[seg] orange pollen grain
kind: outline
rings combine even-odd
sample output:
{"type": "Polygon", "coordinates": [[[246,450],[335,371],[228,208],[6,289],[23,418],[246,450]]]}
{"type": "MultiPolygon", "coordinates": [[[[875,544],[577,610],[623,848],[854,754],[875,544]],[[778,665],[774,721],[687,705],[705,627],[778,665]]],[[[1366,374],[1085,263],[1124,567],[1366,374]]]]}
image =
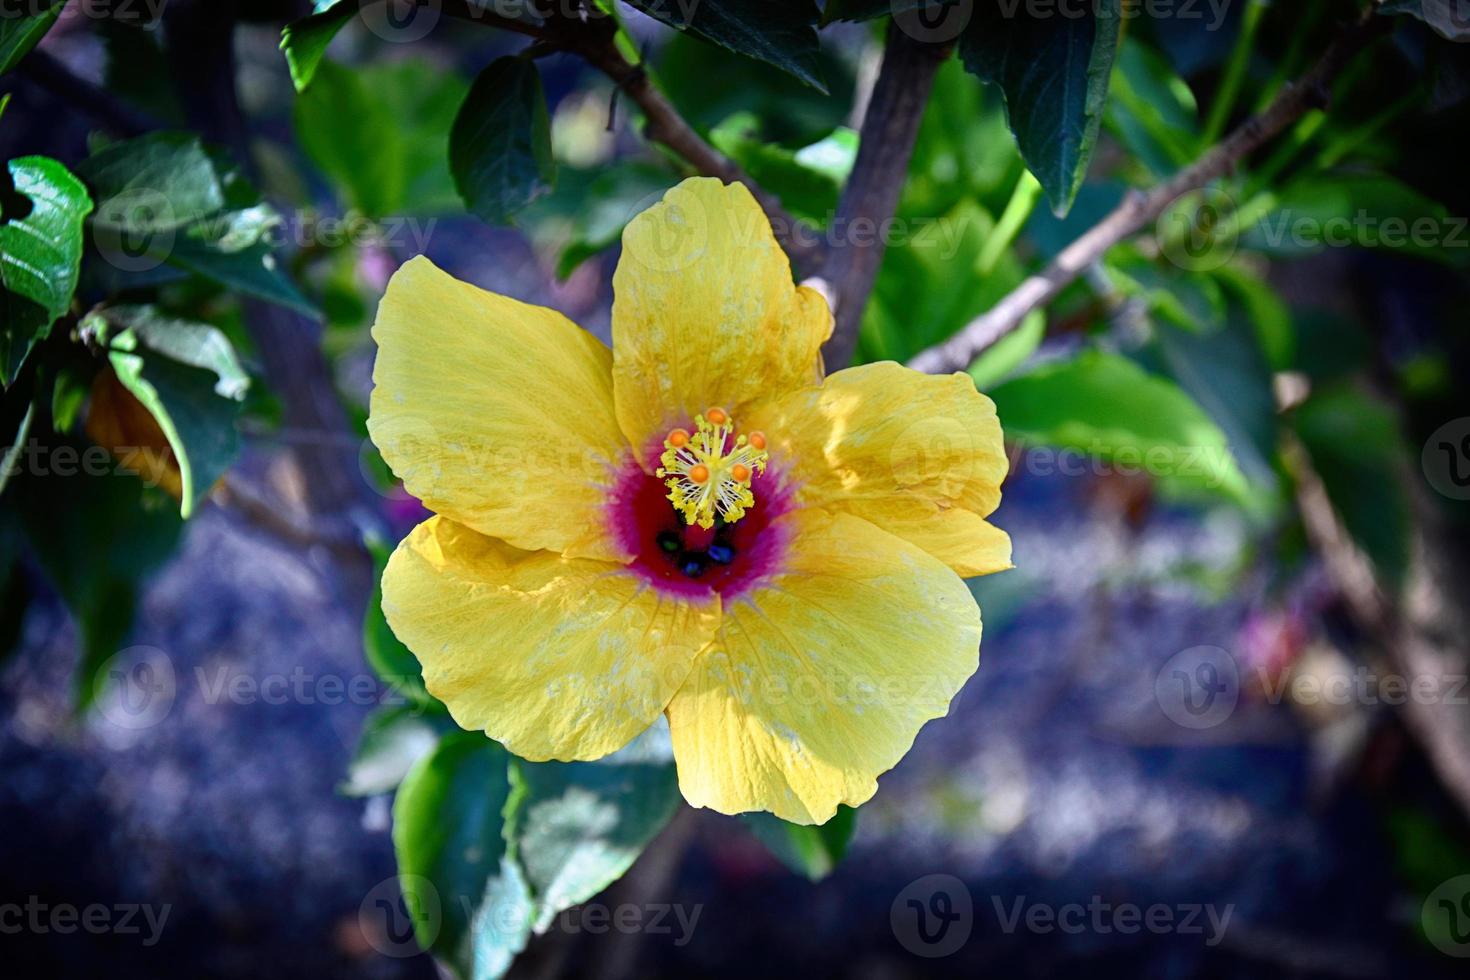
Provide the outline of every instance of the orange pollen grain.
{"type": "Polygon", "coordinates": [[[724,425],[728,420],[728,415],[721,407],[710,407],[706,413],[706,418],[712,425],[719,426],[724,425]]]}
{"type": "Polygon", "coordinates": [[[676,428],[671,431],[668,436],[667,441],[669,445],[675,448],[682,448],[688,444],[690,440],[690,435],[687,430],[680,428],[676,428]]]}
{"type": "Polygon", "coordinates": [[[707,466],[701,464],[697,464],[689,469],[688,474],[688,478],[693,482],[697,484],[703,484],[707,482],[710,476],[710,472],[707,466]]]}
{"type": "Polygon", "coordinates": [[[750,469],[746,466],[742,464],[736,464],[731,469],[731,476],[738,482],[743,483],[749,480],[750,476],[750,469]]]}
{"type": "Polygon", "coordinates": [[[764,450],[766,447],[766,438],[762,432],[757,431],[749,434],[748,439],[749,445],[758,450],[764,450]]]}

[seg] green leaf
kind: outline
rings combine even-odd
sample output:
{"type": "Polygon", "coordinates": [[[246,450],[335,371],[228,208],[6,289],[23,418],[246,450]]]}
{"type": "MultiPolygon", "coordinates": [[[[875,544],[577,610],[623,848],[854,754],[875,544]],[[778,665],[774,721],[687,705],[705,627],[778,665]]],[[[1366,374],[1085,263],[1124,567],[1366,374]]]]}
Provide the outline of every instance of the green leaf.
{"type": "Polygon", "coordinates": [[[982,80],[999,85],[1006,101],[1009,124],[1027,164],[1044,188],[1055,212],[1060,216],[1068,211],[1082,183],[1097,139],[1119,36],[1120,17],[1117,0],[1105,0],[1097,7],[1087,4],[1077,17],[1048,15],[1014,6],[1008,13],[1002,4],[979,3],[958,44],[964,66],[982,80]]]}
{"type": "Polygon", "coordinates": [[[358,0],[327,1],[315,5],[316,13],[288,24],[283,31],[280,46],[287,61],[290,75],[297,92],[304,92],[313,80],[328,47],[337,34],[357,14],[358,0]]]}
{"type": "Polygon", "coordinates": [[[425,689],[420,662],[393,633],[382,610],[381,578],[393,549],[380,539],[370,538],[366,543],[374,564],[373,591],[366,609],[363,627],[363,642],[366,659],[379,678],[417,706],[440,706],[425,689]]]}
{"type": "Polygon", "coordinates": [[[1223,266],[1213,272],[1214,276],[1241,307],[1244,315],[1254,327],[1261,348],[1272,371],[1290,370],[1296,355],[1296,333],[1290,308],[1269,282],[1242,263],[1223,266]]]}
{"type": "Polygon", "coordinates": [[[1278,444],[1276,405],[1271,373],[1252,325],[1234,308],[1222,323],[1197,332],[1163,328],[1155,332],[1166,369],[1226,434],[1232,453],[1246,477],[1262,491],[1277,487],[1273,464],[1278,444]]]}
{"type": "Polygon", "coordinates": [[[1388,0],[1379,7],[1379,14],[1388,16],[1406,14],[1420,19],[1444,38],[1454,41],[1470,41],[1470,11],[1466,7],[1464,0],[1388,0]]]}
{"type": "Polygon", "coordinates": [[[919,351],[941,341],[993,305],[1024,277],[1024,268],[1011,251],[990,249],[996,224],[986,209],[967,197],[939,217],[900,214],[904,236],[891,241],[870,302],[864,314],[859,352],[861,359],[906,361],[919,351]]]}
{"type": "Polygon", "coordinates": [[[659,84],[686,120],[703,133],[738,112],[751,112],[760,120],[762,137],[786,147],[801,146],[823,138],[836,127],[846,124],[855,88],[854,71],[849,63],[827,51],[820,52],[819,65],[831,91],[826,95],[784,72],[772,71],[767,65],[719,47],[713,47],[688,33],[678,33],[657,49],[651,59],[659,84]],[[721,80],[718,85],[709,84],[711,78],[721,80]]]}
{"type": "Polygon", "coordinates": [[[663,720],[621,751],[595,762],[513,762],[512,775],[518,803],[508,829],[513,851],[524,869],[536,903],[534,930],[544,933],[560,912],[593,897],[622,875],[668,821],[680,799],[667,725],[663,720]]]}
{"type": "Polygon", "coordinates": [[[177,231],[226,210],[225,189],[214,159],[195,135],[181,132],[160,132],[108,145],[78,164],[77,172],[93,190],[97,203],[93,226],[139,236],[177,231]]]}
{"type": "Polygon", "coordinates": [[[410,908],[434,910],[438,913],[415,917],[415,929],[421,946],[449,964],[463,980],[501,977],[530,936],[531,896],[503,836],[504,814],[511,792],[508,766],[510,757],[500,745],[477,732],[452,732],[415,764],[399,788],[393,810],[393,840],[404,897],[410,908]]]}
{"type": "Polygon", "coordinates": [[[757,138],[758,122],[752,113],[740,113],[723,122],[710,133],[711,142],[721,151],[741,165],[759,185],[776,195],[795,216],[824,227],[835,210],[841,190],[855,159],[858,139],[856,131],[840,128],[818,143],[793,151],[757,138]]]}
{"type": "Polygon", "coordinates": [[[967,197],[1000,210],[1005,195],[1013,189],[1025,166],[1008,131],[1003,101],[998,92],[967,72],[958,59],[947,59],[939,68],[917,137],[899,213],[908,216],[930,216],[944,213],[967,197]]]}
{"type": "Polygon", "coordinates": [[[1409,456],[1392,409],[1361,389],[1340,383],[1317,391],[1292,413],[1292,423],[1345,529],[1370,560],[1388,587],[1395,592],[1403,586],[1409,563],[1412,520],[1408,495],[1400,475],[1409,456]]]}
{"type": "Polygon", "coordinates": [[[819,62],[819,45],[816,28],[821,15],[814,0],[724,0],[718,3],[672,3],[665,0],[627,0],[630,5],[675,29],[687,32],[732,51],[776,66],[822,92],[826,90],[819,62]]]}
{"type": "Polygon", "coordinates": [[[348,69],[328,61],[320,64],[311,87],[296,99],[295,130],[301,146],[339,192],[345,204],[373,218],[457,211],[461,202],[452,179],[445,149],[455,117],[469,89],[462,77],[419,58],[348,69]]]}
{"type": "Polygon", "coordinates": [[[1169,176],[1198,156],[1199,129],[1198,108],[1193,92],[1165,58],[1133,36],[1127,36],[1121,45],[1105,115],[1107,126],[1156,178],[1169,176]]]}
{"type": "Polygon", "coordinates": [[[1093,350],[1069,360],[1045,364],[990,391],[1008,436],[1025,444],[1051,446],[1106,460],[1125,468],[1245,501],[1249,495],[1248,485],[1219,426],[1184,391],[1167,379],[1149,374],[1125,357],[1093,350]]]}
{"type": "MultiPolygon", "coordinates": [[[[35,415],[35,402],[30,398],[20,399],[6,398],[3,407],[5,425],[3,426],[4,452],[0,459],[0,495],[18,469],[20,457],[25,449],[35,415]]],[[[8,525],[0,533],[5,533],[8,525]]]]}
{"type": "Polygon", "coordinates": [[[845,854],[856,827],[857,810],[842,804],[830,821],[820,826],[806,826],[789,823],[765,812],[742,814],[740,819],[774,856],[793,871],[813,881],[821,880],[832,872],[845,854]]]}
{"type": "Polygon", "coordinates": [[[82,183],[60,163],[47,157],[34,156],[15,159],[7,163],[8,179],[0,188],[0,280],[6,290],[40,304],[52,320],[67,311],[76,288],[83,242],[82,223],[92,209],[92,201],[82,183]]]}
{"type": "Polygon", "coordinates": [[[353,758],[349,764],[347,779],[337,789],[345,796],[362,797],[387,793],[398,787],[415,764],[434,749],[442,735],[452,730],[452,724],[444,715],[426,715],[418,707],[405,705],[387,705],[376,708],[366,719],[353,758]]]}
{"type": "Polygon", "coordinates": [[[533,61],[518,57],[503,57],[489,64],[475,80],[454,122],[449,141],[450,166],[459,192],[470,212],[492,224],[506,223],[518,211],[552,189],[556,167],[552,156],[549,118],[539,73],[533,61]]]}
{"type": "Polygon", "coordinates": [[[90,316],[83,328],[98,329],[98,321],[105,321],[110,339],[108,358],[119,382],[145,407],[164,434],[180,472],[182,486],[180,516],[188,518],[202,498],[239,455],[239,440],[235,425],[249,381],[225,335],[212,325],[168,317],[152,306],[112,307],[90,316]]]}
{"type": "Polygon", "coordinates": [[[584,260],[618,243],[625,226],[633,217],[662,196],[677,179],[664,168],[634,161],[619,161],[590,170],[561,167],[555,191],[531,205],[523,214],[525,224],[536,241],[559,253],[556,275],[565,280],[584,260]]]}
{"type": "Polygon", "coordinates": [[[41,567],[79,625],[83,660],[76,678],[78,708],[89,706],[103,680],[95,674],[123,645],[131,624],[141,579],[164,562],[176,544],[181,526],[176,507],[162,492],[136,479],[119,477],[104,449],[75,440],[58,438],[40,445],[35,465],[24,467],[7,492],[41,567]]]}
{"type": "Polygon", "coordinates": [[[32,348],[49,335],[52,320],[48,312],[39,305],[0,286],[0,384],[7,388],[14,384],[32,348]]]}
{"type": "Polygon", "coordinates": [[[1312,173],[1292,182],[1275,196],[1276,208],[1243,230],[1238,244],[1272,256],[1290,258],[1315,254],[1329,247],[1387,248],[1458,266],[1466,263],[1465,230],[1459,220],[1450,216],[1448,209],[1394,178],[1383,174],[1312,173]]]}
{"type": "Polygon", "coordinates": [[[165,263],[235,290],[315,316],[315,311],[279,266],[272,238],[283,221],[261,198],[232,162],[201,144],[193,134],[161,132],[107,146],[77,167],[97,197],[98,207],[91,221],[93,242],[104,261],[125,277],[156,276],[158,267],[165,263]]]}
{"type": "Polygon", "coordinates": [[[8,10],[0,17],[0,74],[10,71],[33,49],[52,27],[61,13],[65,0],[41,0],[40,3],[27,5],[14,13],[8,10]],[[37,12],[23,13],[23,10],[40,8],[37,12]]]}

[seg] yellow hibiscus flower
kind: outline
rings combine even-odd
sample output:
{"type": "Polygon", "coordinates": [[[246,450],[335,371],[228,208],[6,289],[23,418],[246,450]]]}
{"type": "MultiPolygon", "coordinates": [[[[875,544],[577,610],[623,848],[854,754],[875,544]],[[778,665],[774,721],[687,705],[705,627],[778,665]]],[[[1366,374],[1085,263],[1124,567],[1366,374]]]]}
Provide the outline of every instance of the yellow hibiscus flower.
{"type": "Polygon", "coordinates": [[[383,608],[392,629],[421,662],[427,686],[464,729],[479,729],[527,760],[590,760],[617,750],[667,713],[682,794],[690,804],[729,813],[762,810],[803,825],[827,821],[840,803],[861,805],[978,666],[981,614],[961,577],[1010,568],[1010,539],[984,519],[997,507],[1007,464],[993,404],[962,374],[933,378],[887,362],[852,368],[823,379],[819,350],[833,328],[830,311],[818,292],[797,285],[764,215],[745,187],[694,177],[628,224],[614,280],[613,350],[560,315],[458,282],[422,257],[407,262],[390,281],[372,333],[378,345],[368,431],[393,470],[435,515],[398,546],[382,577],[383,608]]]}

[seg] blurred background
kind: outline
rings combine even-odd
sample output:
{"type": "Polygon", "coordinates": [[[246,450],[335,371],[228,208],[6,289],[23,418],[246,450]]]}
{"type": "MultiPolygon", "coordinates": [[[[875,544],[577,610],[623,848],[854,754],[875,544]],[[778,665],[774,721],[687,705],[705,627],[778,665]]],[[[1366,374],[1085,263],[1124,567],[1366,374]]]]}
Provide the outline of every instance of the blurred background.
{"type": "MultiPolygon", "coordinates": [[[[1470,120],[1470,59],[1425,17],[1406,18],[1340,75],[1329,104],[1137,239],[1123,243],[970,369],[998,404],[1013,462],[996,522],[1015,541],[1015,570],[971,582],[986,619],[980,670],[854,817],[851,841],[798,839],[683,804],[624,878],[532,939],[510,976],[1055,976],[1081,967],[1101,976],[1459,977],[1470,949],[1470,691],[1466,684],[1466,547],[1470,492],[1470,237],[1462,137],[1470,120]],[[633,909],[623,929],[593,910],[633,909]]],[[[0,663],[0,959],[11,977],[433,977],[399,918],[389,803],[396,777],[438,734],[431,714],[374,756],[358,740],[405,700],[382,680],[395,653],[374,617],[374,559],[424,516],[365,439],[373,310],[393,269],[420,252],[464,281],[558,310],[606,341],[620,228],[683,175],[679,163],[639,137],[636,111],[607,78],[570,53],[541,57],[555,184],[500,225],[467,212],[444,149],[475,74],[526,39],[451,18],[342,26],[310,86],[298,94],[280,48],[281,28],[311,4],[175,2],[161,17],[126,18],[120,4],[70,5],[34,52],[1,79],[0,160],[44,153],[96,179],[109,142],[162,126],[193,130],[234,156],[276,215],[265,260],[250,268],[129,269],[89,239],[78,302],[144,303],[215,326],[250,384],[232,409],[229,466],[210,469],[186,522],[133,476],[77,482],[25,468],[4,495],[4,659],[0,663]]],[[[1128,194],[1176,171],[1305,70],[1356,4],[1231,2],[1126,21],[1094,157],[1070,213],[1059,219],[1017,150],[1000,96],[951,57],[937,74],[859,343],[858,360],[908,359],[978,316],[1128,194]]],[[[630,10],[625,25],[660,88],[694,127],[802,218],[822,227],[836,209],[884,47],[885,19],[835,22],[820,32],[825,91],[630,10]]],[[[74,400],[68,445],[110,444],[100,411],[113,389],[96,380],[56,392],[52,411],[74,400]]]]}

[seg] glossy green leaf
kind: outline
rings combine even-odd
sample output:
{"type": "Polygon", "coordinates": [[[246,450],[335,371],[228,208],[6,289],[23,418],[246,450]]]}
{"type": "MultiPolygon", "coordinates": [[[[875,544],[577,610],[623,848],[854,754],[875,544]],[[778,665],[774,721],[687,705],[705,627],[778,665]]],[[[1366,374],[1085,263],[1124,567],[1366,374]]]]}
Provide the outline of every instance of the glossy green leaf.
{"type": "Polygon", "coordinates": [[[235,164],[188,133],[160,132],[106,146],[77,167],[99,203],[91,222],[93,244],[106,265],[118,273],[125,287],[130,276],[150,283],[164,263],[238,291],[310,314],[316,313],[281,268],[273,243],[282,219],[244,178],[235,164]]]}
{"type": "Polygon", "coordinates": [[[427,714],[416,706],[402,705],[384,705],[375,709],[366,719],[345,780],[337,789],[343,795],[357,797],[371,796],[390,792],[399,786],[416,763],[434,749],[441,735],[453,730],[453,724],[443,715],[427,714]]]}
{"type": "Polygon", "coordinates": [[[11,160],[7,165],[8,178],[0,186],[0,285],[12,294],[34,302],[47,312],[46,327],[69,308],[77,283],[83,242],[82,225],[93,204],[83,184],[60,163],[47,157],[32,156],[11,160]]]}
{"type": "Polygon", "coordinates": [[[1044,188],[1055,212],[1067,213],[1084,179],[1100,127],[1119,36],[1118,0],[1103,0],[1099,6],[1085,5],[1080,16],[1056,16],[1056,11],[1028,12],[1024,5],[1007,10],[1005,5],[977,4],[972,19],[959,39],[959,51],[966,68],[983,80],[998,85],[1005,97],[1009,124],[1027,164],[1044,188]]]}
{"type": "Polygon", "coordinates": [[[661,720],[656,726],[621,751],[597,761],[528,763],[517,760],[511,769],[517,804],[509,826],[514,852],[524,870],[536,904],[535,930],[543,933],[560,912],[593,897],[622,875],[670,818],[680,799],[666,721],[661,720]]]}
{"type": "Polygon", "coordinates": [[[793,871],[813,881],[818,881],[830,874],[845,855],[856,826],[857,810],[842,804],[834,816],[825,825],[807,826],[789,823],[764,812],[744,814],[739,818],[774,856],[793,871]]]}
{"type": "Polygon", "coordinates": [[[688,33],[677,33],[658,48],[649,58],[660,86],[687,121],[699,131],[706,132],[738,112],[751,112],[760,122],[761,136],[784,147],[799,147],[820,139],[837,127],[846,124],[856,85],[853,66],[829,50],[819,52],[818,64],[831,92],[827,95],[784,72],[771,70],[766,64],[708,44],[688,33]],[[710,84],[710,79],[718,79],[720,84],[710,84]]]}
{"type": "Polygon", "coordinates": [[[25,5],[19,10],[13,12],[7,9],[0,18],[0,74],[10,71],[36,46],[56,22],[65,4],[65,0],[41,0],[35,3],[25,5]]]}
{"type": "Polygon", "coordinates": [[[356,14],[359,0],[327,0],[327,3],[316,3],[314,14],[288,24],[283,30],[280,47],[284,54],[293,83],[298,92],[305,91],[313,80],[329,45],[339,32],[356,14]]]}
{"type": "Polygon", "coordinates": [[[375,218],[454,211],[461,207],[446,153],[452,125],[470,87],[458,73],[446,71],[420,58],[350,68],[323,61],[310,88],[296,99],[295,130],[303,149],[339,191],[345,204],[375,218]]]}
{"type": "Polygon", "coordinates": [[[551,150],[550,124],[539,72],[533,61],[518,57],[503,57],[489,64],[475,80],[456,117],[450,134],[449,151],[450,165],[459,193],[470,211],[491,224],[506,223],[518,211],[552,189],[556,169],[551,150]]]}
{"type": "Polygon", "coordinates": [[[673,28],[684,31],[737,53],[774,65],[821,91],[827,91],[819,62],[819,46],[816,28],[821,15],[815,0],[725,0],[721,2],[673,3],[662,0],[627,0],[630,5],[673,28]]]}
{"type": "Polygon", "coordinates": [[[464,980],[488,980],[502,975],[530,936],[531,896],[519,869],[509,854],[503,833],[505,809],[512,793],[508,770],[510,757],[500,745],[477,732],[451,732],[415,764],[399,788],[393,807],[393,840],[404,897],[410,907],[438,912],[415,917],[415,930],[421,946],[435,954],[464,980]]]}
{"type": "Polygon", "coordinates": [[[109,361],[120,383],[148,410],[167,439],[182,478],[181,517],[188,518],[202,498],[239,455],[239,439],[235,425],[249,381],[224,335],[212,325],[170,318],[153,307],[115,307],[94,315],[92,320],[106,320],[109,328],[109,361]]]}
{"type": "Polygon", "coordinates": [[[1120,468],[1184,484],[1244,501],[1250,490],[1222,430],[1190,396],[1169,379],[1150,374],[1122,356],[1093,350],[1069,360],[1044,364],[989,391],[1010,438],[1028,445],[1061,448],[1111,462],[1120,468]]]}

